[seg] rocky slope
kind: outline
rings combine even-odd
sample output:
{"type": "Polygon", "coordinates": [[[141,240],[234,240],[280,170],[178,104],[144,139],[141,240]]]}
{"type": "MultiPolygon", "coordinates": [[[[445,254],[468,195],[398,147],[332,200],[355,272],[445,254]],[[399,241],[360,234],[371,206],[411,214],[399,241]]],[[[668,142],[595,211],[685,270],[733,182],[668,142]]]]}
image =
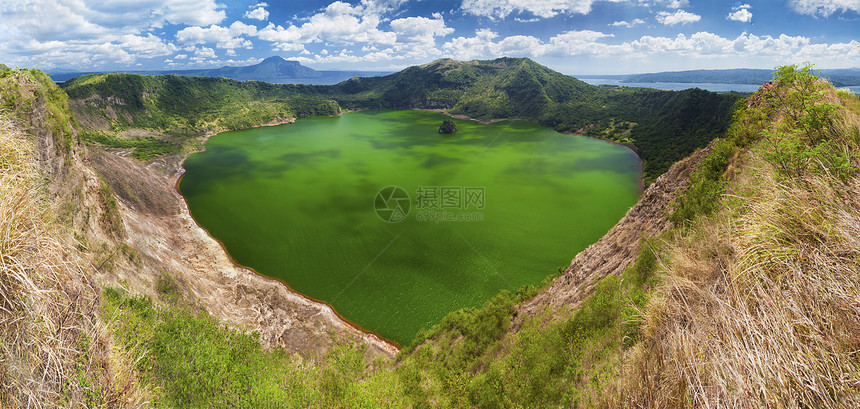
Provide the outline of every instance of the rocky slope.
{"type": "Polygon", "coordinates": [[[701,160],[710,152],[710,146],[694,153],[689,157],[675,164],[646,189],[640,200],[628,211],[626,215],[599,240],[575,256],[571,263],[549,288],[519,306],[520,315],[517,322],[548,310],[556,313],[564,308],[575,309],[584,298],[592,293],[596,283],[605,277],[612,275],[618,276],[633,263],[639,253],[642,239],[655,238],[672,228],[673,224],[669,219],[672,203],[687,186],[690,174],[698,170],[701,160]]]}
{"type": "Polygon", "coordinates": [[[102,274],[102,279],[113,284],[126,283],[134,289],[146,289],[154,296],[155,283],[164,270],[185,285],[191,296],[215,317],[243,328],[259,332],[261,341],[267,347],[279,347],[304,354],[321,354],[331,345],[333,331],[347,338],[360,340],[374,347],[377,353],[393,356],[396,351],[394,346],[374,336],[359,331],[336,315],[330,307],[293,292],[283,283],[264,277],[234,263],[221,245],[193,220],[183,199],[176,189],[176,184],[183,171],[180,156],[166,156],[147,164],[130,157],[126,151],[91,148],[92,168],[103,177],[115,192],[126,235],[125,242],[139,255],[141,262],[136,268],[126,268],[102,274]]]}

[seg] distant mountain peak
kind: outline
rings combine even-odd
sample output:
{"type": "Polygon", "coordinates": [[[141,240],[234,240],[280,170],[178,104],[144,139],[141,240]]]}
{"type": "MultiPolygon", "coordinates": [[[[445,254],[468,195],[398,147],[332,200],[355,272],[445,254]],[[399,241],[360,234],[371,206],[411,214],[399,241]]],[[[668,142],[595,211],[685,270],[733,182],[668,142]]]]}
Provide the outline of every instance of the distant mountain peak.
{"type": "Polygon", "coordinates": [[[267,58],[262,62],[273,62],[286,61],[284,58],[279,55],[274,55],[272,56],[267,58]]]}
{"type": "Polygon", "coordinates": [[[282,63],[287,63],[300,64],[296,61],[293,61],[287,60],[280,56],[272,56],[263,60],[260,64],[282,63]]]}

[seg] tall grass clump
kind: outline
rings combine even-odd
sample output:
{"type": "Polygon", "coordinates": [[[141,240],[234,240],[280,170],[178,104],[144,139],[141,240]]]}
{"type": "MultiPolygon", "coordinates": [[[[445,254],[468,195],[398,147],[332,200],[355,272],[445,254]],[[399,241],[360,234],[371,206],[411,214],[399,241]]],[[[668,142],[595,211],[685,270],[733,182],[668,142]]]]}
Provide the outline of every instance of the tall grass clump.
{"type": "Polygon", "coordinates": [[[746,109],[746,132],[738,133],[749,147],[731,165],[736,171],[727,183],[718,207],[711,215],[697,219],[686,232],[676,232],[665,261],[666,276],[646,309],[640,343],[614,386],[621,386],[603,400],[606,406],[651,407],[705,407],[860,408],[860,178],[857,173],[859,143],[856,113],[844,107],[842,96],[813,74],[809,66],[778,68],[774,83],[752,97],[746,109]]]}
{"type": "Polygon", "coordinates": [[[36,168],[32,144],[8,117],[0,112],[0,407],[29,407],[33,408],[84,405],[91,407],[101,405],[125,406],[142,401],[128,375],[122,382],[121,365],[110,365],[107,333],[97,320],[98,292],[85,278],[75,253],[63,243],[56,227],[52,224],[43,186],[36,168]]]}

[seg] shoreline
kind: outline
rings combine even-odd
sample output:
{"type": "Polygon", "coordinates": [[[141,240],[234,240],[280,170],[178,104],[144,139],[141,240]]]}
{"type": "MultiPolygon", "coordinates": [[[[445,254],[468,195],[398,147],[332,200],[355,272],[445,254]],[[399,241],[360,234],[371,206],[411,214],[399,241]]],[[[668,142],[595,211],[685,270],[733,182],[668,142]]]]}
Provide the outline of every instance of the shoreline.
{"type": "MultiPolygon", "coordinates": [[[[223,130],[199,136],[201,143],[200,148],[183,154],[179,163],[177,171],[171,176],[172,193],[181,203],[182,216],[186,216],[201,230],[210,238],[216,242],[234,266],[240,270],[244,270],[264,280],[280,284],[290,293],[299,297],[326,310],[335,316],[343,327],[347,328],[355,335],[369,343],[391,354],[392,358],[403,348],[399,344],[382,336],[375,332],[364,328],[340,314],[333,306],[324,301],[316,299],[293,289],[289,284],[282,280],[262,274],[251,267],[242,265],[235,260],[222,241],[215,237],[192,216],[186,199],[182,193],[179,185],[186,172],[184,165],[185,160],[192,154],[204,152],[206,142],[212,137],[224,132],[229,132],[233,130],[223,130]]],[[[296,123],[297,117],[284,120],[273,121],[243,129],[250,129],[296,123]]]]}
{"type": "MultiPolygon", "coordinates": [[[[177,171],[171,176],[173,189],[172,194],[181,201],[183,214],[193,221],[196,226],[217,243],[233,265],[238,268],[247,271],[264,280],[279,283],[289,292],[326,309],[339,319],[344,326],[348,328],[356,335],[390,353],[395,355],[404,347],[397,343],[384,337],[373,331],[365,329],[358,324],[341,315],[333,306],[322,300],[316,299],[293,289],[290,285],[283,280],[265,275],[250,267],[242,265],[235,260],[222,241],[216,238],[204,227],[200,225],[191,213],[186,199],[180,190],[180,183],[186,172],[184,165],[185,160],[193,154],[205,151],[205,143],[212,137],[231,130],[223,130],[205,134],[199,137],[200,144],[199,148],[182,154],[177,171]]],[[[524,119],[510,118],[502,118],[485,121],[463,115],[452,114],[443,109],[430,109],[412,108],[411,110],[434,112],[456,119],[474,121],[485,125],[507,121],[524,121],[541,125],[537,121],[524,119]]],[[[625,148],[636,157],[639,162],[638,183],[640,196],[644,193],[643,167],[644,162],[635,150],[627,144],[570,132],[558,132],[565,134],[587,137],[611,143],[625,148]]],[[[295,123],[299,119],[294,117],[289,119],[277,120],[258,125],[240,129],[241,130],[283,125],[295,123]]],[[[332,117],[338,117],[347,113],[364,111],[366,110],[343,110],[340,114],[332,117]]]]}
{"type": "MultiPolygon", "coordinates": [[[[644,161],[635,149],[631,144],[624,143],[591,136],[569,131],[555,131],[564,134],[586,137],[607,142],[627,149],[635,156],[639,163],[639,175],[638,179],[639,191],[639,196],[643,195],[645,190],[644,175],[644,161]]],[[[539,125],[546,126],[534,120],[514,118],[506,118],[487,120],[481,120],[463,115],[451,114],[444,109],[420,108],[413,108],[409,110],[425,111],[432,112],[436,112],[455,119],[474,121],[485,125],[507,121],[522,121],[534,123],[539,125]]]]}

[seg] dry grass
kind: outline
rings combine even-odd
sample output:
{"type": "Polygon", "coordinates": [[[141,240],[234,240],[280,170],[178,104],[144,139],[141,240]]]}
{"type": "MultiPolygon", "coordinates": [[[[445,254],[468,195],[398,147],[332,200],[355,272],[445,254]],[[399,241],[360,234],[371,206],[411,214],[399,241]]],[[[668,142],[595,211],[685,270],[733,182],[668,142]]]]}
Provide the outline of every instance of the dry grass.
{"type": "Polygon", "coordinates": [[[46,194],[33,160],[32,146],[11,120],[0,113],[0,407],[30,408],[51,407],[132,406],[143,401],[132,381],[134,377],[125,370],[117,371],[109,356],[110,336],[98,319],[99,290],[96,284],[88,280],[73,249],[62,242],[57,229],[49,221],[49,207],[45,201],[46,194]]]}
{"type": "MultiPolygon", "coordinates": [[[[746,153],[726,196],[734,205],[696,223],[688,234],[671,239],[671,254],[664,262],[666,277],[646,310],[641,344],[634,347],[618,381],[607,389],[606,406],[735,408],[740,407],[808,408],[860,408],[860,178],[856,175],[845,182],[825,170],[809,172],[794,178],[781,177],[769,163],[752,151],[746,153]]],[[[844,110],[834,127],[833,142],[844,152],[860,152],[856,116],[844,110]]]]}

